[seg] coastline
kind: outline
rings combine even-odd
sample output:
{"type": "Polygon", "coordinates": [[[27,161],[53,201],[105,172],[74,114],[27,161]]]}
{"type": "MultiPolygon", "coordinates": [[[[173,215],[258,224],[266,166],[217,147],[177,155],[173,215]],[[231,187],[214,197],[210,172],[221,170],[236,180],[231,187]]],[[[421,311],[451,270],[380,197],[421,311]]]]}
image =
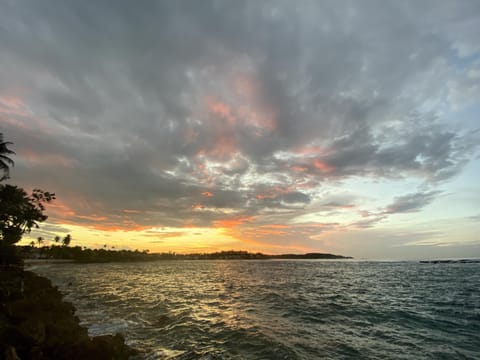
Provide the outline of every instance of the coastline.
{"type": "Polygon", "coordinates": [[[126,345],[122,334],[89,337],[87,329],[79,325],[79,319],[75,314],[75,307],[70,303],[63,300],[63,294],[46,278],[29,271],[17,269],[15,270],[0,270],[0,357],[7,360],[24,359],[101,359],[116,359],[127,360],[138,352],[126,345]]]}
{"type": "Polygon", "coordinates": [[[150,253],[147,251],[140,251],[104,249],[84,249],[79,246],[70,247],[64,246],[47,246],[39,248],[35,248],[30,246],[18,246],[19,251],[26,263],[46,263],[63,262],[86,263],[127,262],[145,262],[163,260],[296,260],[300,259],[311,260],[349,260],[354,258],[349,256],[345,256],[327,253],[284,254],[274,254],[253,253],[241,250],[232,250],[209,253],[200,253],[178,254],[174,252],[162,253],[150,253]]]}

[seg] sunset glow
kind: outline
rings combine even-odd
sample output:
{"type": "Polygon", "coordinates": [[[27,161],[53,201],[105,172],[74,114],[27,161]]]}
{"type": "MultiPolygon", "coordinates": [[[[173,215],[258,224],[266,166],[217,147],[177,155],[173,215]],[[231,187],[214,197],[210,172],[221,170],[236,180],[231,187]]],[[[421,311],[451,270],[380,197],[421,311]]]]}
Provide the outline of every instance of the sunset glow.
{"type": "Polygon", "coordinates": [[[207,252],[231,249],[270,253],[327,252],[363,258],[405,258],[480,255],[479,117],[480,113],[480,39],[472,29],[480,28],[480,21],[463,2],[452,8],[440,2],[429,10],[429,20],[408,1],[379,9],[352,2],[348,6],[310,2],[254,2],[236,7],[213,2],[181,4],[160,2],[154,12],[146,6],[83,9],[58,5],[51,12],[40,6],[26,7],[13,1],[1,11],[2,36],[0,40],[0,131],[13,145],[15,166],[11,170],[11,182],[28,189],[38,188],[56,193],[57,200],[47,207],[48,221],[24,239],[23,245],[40,236],[52,241],[55,235],[73,234],[72,245],[149,250],[153,252],[207,252]]]}

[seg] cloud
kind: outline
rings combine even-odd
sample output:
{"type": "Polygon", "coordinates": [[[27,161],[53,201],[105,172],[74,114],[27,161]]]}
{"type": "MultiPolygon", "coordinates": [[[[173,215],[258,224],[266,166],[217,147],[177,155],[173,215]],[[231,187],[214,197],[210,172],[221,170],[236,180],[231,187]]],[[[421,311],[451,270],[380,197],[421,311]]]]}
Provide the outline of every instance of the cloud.
{"type": "Polygon", "coordinates": [[[400,196],[394,198],[393,202],[385,206],[385,207],[370,211],[366,210],[359,210],[360,219],[357,219],[348,225],[350,227],[356,229],[366,229],[375,227],[379,223],[386,219],[391,215],[400,214],[419,212],[426,206],[432,203],[442,192],[433,190],[431,191],[421,191],[400,196]]]}
{"type": "Polygon", "coordinates": [[[449,94],[448,92],[449,99],[455,108],[462,108],[462,107],[475,104],[480,95],[480,60],[477,60],[461,72],[461,76],[457,79],[451,81],[449,85],[449,94]]]}
{"type": "MultiPolygon", "coordinates": [[[[413,178],[433,188],[457,175],[478,147],[467,130],[451,127],[436,107],[441,99],[448,107],[458,104],[463,93],[474,97],[477,65],[467,62],[462,79],[457,78],[461,61],[466,56],[476,56],[480,43],[471,30],[480,26],[478,1],[405,3],[363,2],[303,2],[297,5],[287,1],[245,2],[232,1],[172,2],[149,2],[136,6],[129,1],[96,1],[92,7],[75,1],[49,0],[40,4],[21,0],[4,4],[0,18],[0,127],[18,154],[12,177],[22,184],[32,184],[56,192],[64,207],[53,212],[52,221],[115,229],[139,229],[154,226],[228,226],[244,219],[282,219],[320,209],[334,211],[354,204],[350,201],[333,200],[321,204],[324,186],[336,185],[341,193],[342,182],[359,177],[384,180],[413,178]]],[[[439,194],[435,190],[397,197],[384,211],[385,216],[395,213],[419,211],[439,194]]],[[[359,227],[373,226],[376,221],[366,218],[359,227]]]]}
{"type": "Polygon", "coordinates": [[[385,209],[383,213],[386,214],[405,213],[418,212],[424,207],[432,202],[438,196],[439,192],[437,191],[431,191],[429,192],[420,192],[404,195],[405,196],[396,197],[394,201],[389,205],[385,209]]]}

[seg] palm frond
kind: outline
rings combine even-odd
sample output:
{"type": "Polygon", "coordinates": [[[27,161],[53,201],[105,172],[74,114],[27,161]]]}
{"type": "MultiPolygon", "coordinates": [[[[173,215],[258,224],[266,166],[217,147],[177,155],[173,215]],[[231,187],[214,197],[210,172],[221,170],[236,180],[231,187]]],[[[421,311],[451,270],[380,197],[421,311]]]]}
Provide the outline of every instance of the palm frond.
{"type": "Polygon", "coordinates": [[[13,143],[6,141],[4,141],[3,135],[4,134],[0,133],[0,169],[4,174],[0,177],[0,181],[2,181],[9,178],[9,172],[10,166],[14,166],[14,162],[8,155],[16,154],[15,153],[15,152],[9,149],[8,146],[13,144],[13,143]]]}

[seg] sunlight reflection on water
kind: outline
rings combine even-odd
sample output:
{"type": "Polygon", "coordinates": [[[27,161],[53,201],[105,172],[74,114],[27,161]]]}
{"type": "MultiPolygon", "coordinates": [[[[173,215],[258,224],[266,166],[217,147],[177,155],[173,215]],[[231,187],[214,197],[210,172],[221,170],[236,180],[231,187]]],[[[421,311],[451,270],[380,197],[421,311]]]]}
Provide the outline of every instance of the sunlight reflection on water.
{"type": "Polygon", "coordinates": [[[36,268],[37,272],[51,278],[77,307],[79,316],[92,335],[122,331],[130,344],[145,351],[148,358],[167,358],[190,359],[205,358],[268,359],[365,358],[435,358],[440,356],[476,358],[480,356],[480,264],[422,264],[410,262],[386,263],[379,262],[299,261],[165,261],[149,263],[125,264],[54,265],[36,268]]]}

